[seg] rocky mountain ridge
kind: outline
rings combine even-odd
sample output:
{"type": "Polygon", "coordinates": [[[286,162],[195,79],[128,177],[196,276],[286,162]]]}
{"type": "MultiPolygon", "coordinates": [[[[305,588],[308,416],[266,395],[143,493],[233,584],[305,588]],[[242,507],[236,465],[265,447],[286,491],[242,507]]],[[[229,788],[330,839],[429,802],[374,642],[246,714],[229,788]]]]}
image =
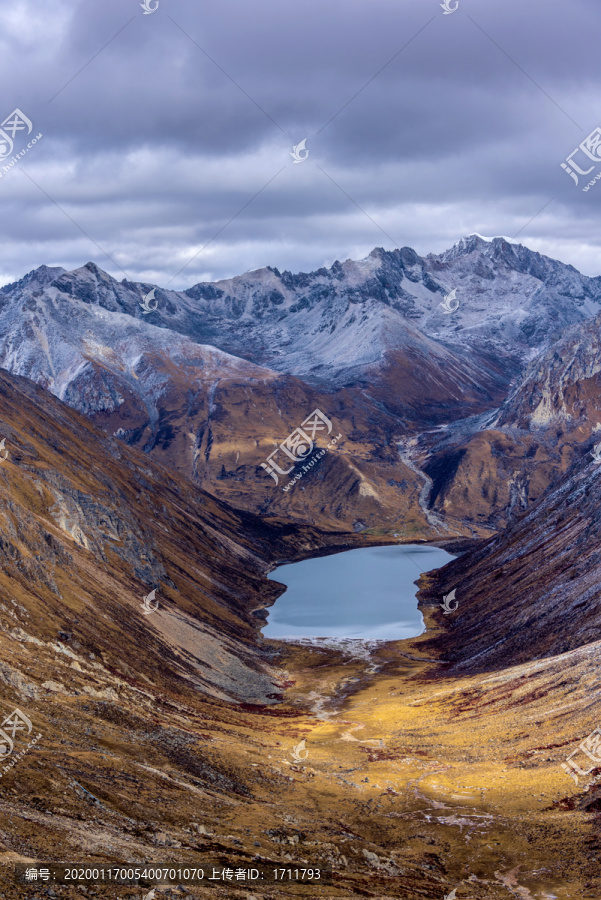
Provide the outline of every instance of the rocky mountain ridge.
{"type": "Polygon", "coordinates": [[[466,340],[475,351],[488,342],[508,360],[521,359],[558,336],[563,328],[597,314],[601,303],[601,278],[587,278],[572,268],[499,237],[489,241],[472,234],[444,253],[423,258],[407,247],[389,252],[377,247],[365,260],[340,262],[312,273],[282,273],[269,267],[212,284],[198,284],[184,293],[197,302],[211,330],[211,342],[230,351],[300,377],[332,378],[339,382],[349,370],[355,372],[380,362],[383,355],[397,348],[405,330],[411,337],[413,325],[422,335],[463,347],[466,340]],[[453,290],[457,291],[458,310],[450,316],[440,307],[445,295],[453,290]]]}
{"type": "Polygon", "coordinates": [[[540,451],[506,427],[500,439],[491,429],[526,367],[560,340],[565,329],[585,327],[601,309],[601,281],[504,239],[470,235],[443,254],[420,257],[410,247],[388,252],[376,248],[365,260],[340,262],[312,273],[282,273],[269,267],[181,292],[113,279],[92,263],[71,272],[44,266],[0,290],[0,366],[37,382],[106,430],[238,507],[264,515],[280,515],[345,531],[377,527],[425,538],[440,534],[440,513],[448,524],[445,535],[487,535],[546,488],[557,468],[556,450],[546,446],[540,451]],[[322,409],[344,437],[304,484],[289,495],[275,489],[261,463],[316,408],[322,409]],[[453,313],[444,313],[443,297],[455,290],[453,313]],[[537,468],[526,485],[518,466],[537,468]]]}
{"type": "Polygon", "coordinates": [[[258,621],[254,611],[275,594],[262,585],[272,554],[285,553],[286,541],[279,530],[249,516],[239,516],[202,491],[190,491],[189,482],[165,470],[140,453],[107,436],[79,414],[27,380],[1,372],[0,377],[0,418],[2,434],[0,473],[1,564],[0,603],[1,682],[31,697],[42,696],[43,671],[52,669],[56,657],[75,663],[66,692],[76,690],[79,671],[86,684],[111,683],[113,674],[133,689],[158,677],[165,689],[194,690],[225,700],[258,700],[269,703],[276,692],[267,662],[256,649],[258,621]],[[17,665],[22,651],[35,654],[37,662],[30,675],[17,665]],[[144,612],[143,599],[154,591],[157,600],[150,605],[151,615],[144,612]],[[139,653],[143,643],[148,656],[139,653]]]}
{"type": "MultiPolygon", "coordinates": [[[[14,883],[13,866],[65,862],[85,867],[197,866],[261,867],[320,866],[333,870],[332,898],[436,898],[464,883],[476,900],[502,900],[513,887],[523,896],[593,896],[598,886],[598,791],[584,792],[562,772],[561,763],[593,729],[599,687],[594,581],[598,580],[595,517],[599,478],[592,459],[565,490],[511,532],[469,552],[426,580],[435,592],[457,585],[458,617],[442,619],[436,595],[423,605],[425,615],[446,630],[357,655],[355,648],[289,647],[257,641],[258,613],[280,590],[264,576],[272,562],[336,548],[334,535],[236,512],[135,449],[129,448],[26,379],[0,372],[0,535],[0,703],[4,718],[18,708],[42,737],[0,778],[0,863],[6,900],[30,900],[37,896],[115,898],[115,886],[83,885],[43,889],[14,883]],[[142,601],[155,586],[158,606],[146,615],[142,601]],[[527,590],[536,592],[536,606],[529,610],[527,590]]],[[[231,887],[172,888],[172,896],[232,898],[231,887]]],[[[299,896],[297,886],[261,884],[261,897],[270,900],[299,896]]],[[[141,897],[140,886],[118,886],[122,899],[141,897]]],[[[17,734],[17,752],[27,739],[17,734]]]]}
{"type": "MultiPolygon", "coordinates": [[[[15,888],[7,872],[14,863],[63,858],[97,864],[197,863],[199,857],[231,866],[328,865],[334,870],[333,897],[434,898],[458,890],[483,900],[508,896],[597,896],[599,791],[585,792],[565,777],[560,764],[595,727],[598,691],[599,467],[585,452],[557,488],[542,485],[539,500],[507,529],[422,580],[422,609],[431,628],[425,636],[363,655],[320,647],[284,647],[256,640],[264,609],[281,589],[264,575],[274,562],[375,540],[367,534],[336,536],[336,524],[364,513],[386,533],[394,509],[403,537],[461,533],[462,517],[429,520],[424,506],[449,474],[442,466],[427,485],[412,461],[418,451],[419,405],[398,450],[399,420],[356,385],[325,393],[315,385],[89,301],[95,291],[116,289],[90,270],[70,285],[46,272],[0,304],[6,359],[29,367],[87,412],[87,418],[29,380],[0,371],[0,630],[0,701],[6,716],[17,707],[30,716],[43,739],[1,779],[0,858],[8,897],[31,899],[31,888],[15,888]],[[262,519],[224,504],[189,479],[220,465],[214,482],[240,492],[270,433],[279,437],[325,401],[346,445],[327,455],[302,492],[287,492],[282,515],[262,519]],[[328,494],[328,531],[294,525],[294,515],[324,514],[328,494]],[[457,613],[443,617],[439,599],[455,588],[457,613]],[[154,588],[159,607],[146,614],[142,604],[154,588]],[[193,470],[179,471],[187,439],[193,470]],[[302,742],[311,758],[300,763],[293,750],[302,742]]],[[[457,423],[440,371],[437,413],[429,421],[439,443],[499,431],[493,459],[507,463],[510,429],[532,434],[532,409],[558,409],[558,428],[595,410],[594,320],[580,360],[564,334],[543,359],[540,394],[530,368],[505,405],[474,398],[472,416],[457,423]]],[[[297,887],[260,885],[265,900],[298,895],[297,887]]],[[[211,886],[193,895],[232,897],[230,887],[211,886]]],[[[555,420],[533,416],[541,435],[555,420]]],[[[107,896],[102,886],[84,891],[87,897],[107,896]]],[[[119,896],[140,897],[140,889],[124,887],[119,896]]],[[[416,358],[401,353],[396,372],[416,358]]],[[[58,896],[81,896],[81,890],[60,888],[58,896]]]]}
{"type": "Polygon", "coordinates": [[[515,512],[522,512],[551,484],[559,481],[575,462],[590,453],[598,441],[601,428],[601,316],[597,316],[565,330],[557,341],[530,362],[499,409],[480,419],[476,426],[462,428],[462,422],[456,422],[447,430],[422,435],[420,451],[425,470],[436,483],[429,497],[433,510],[460,518],[468,509],[485,524],[494,527],[507,523],[515,512]]]}
{"type": "Polygon", "coordinates": [[[1,311],[32,298],[59,305],[76,301],[114,313],[121,313],[190,338],[197,344],[207,344],[271,369],[304,378],[328,379],[328,385],[344,383],[348,373],[356,374],[380,363],[387,352],[422,343],[432,352],[434,345],[427,338],[462,347],[490,344],[503,360],[523,360],[557,337],[566,326],[587,320],[601,310],[601,278],[584,277],[577,270],[501,238],[487,240],[472,234],[444,253],[420,258],[410,247],[389,252],[376,248],[365,260],[340,262],[314,272],[293,274],[268,267],[214,283],[201,283],[183,292],[168,291],[156,286],[116,281],[92,263],[70,272],[45,266],[0,289],[1,311]],[[455,289],[458,306],[452,315],[445,314],[441,301],[455,289]],[[149,290],[154,290],[151,313],[144,312],[141,302],[149,290]]]}
{"type": "Polygon", "coordinates": [[[489,671],[538,659],[557,657],[588,645],[596,659],[600,651],[601,594],[599,590],[601,575],[601,521],[599,514],[601,491],[601,463],[587,452],[572,465],[566,474],[523,513],[516,516],[504,530],[423,579],[420,595],[425,608],[442,594],[455,588],[459,615],[445,618],[443,631],[432,639],[432,645],[444,649],[445,660],[462,671],[489,671]]]}

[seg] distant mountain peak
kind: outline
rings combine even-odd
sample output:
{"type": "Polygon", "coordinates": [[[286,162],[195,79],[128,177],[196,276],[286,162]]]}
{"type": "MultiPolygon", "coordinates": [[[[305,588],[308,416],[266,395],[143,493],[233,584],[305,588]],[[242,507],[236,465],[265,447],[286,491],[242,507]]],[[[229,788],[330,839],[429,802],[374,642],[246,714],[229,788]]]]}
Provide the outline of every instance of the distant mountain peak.
{"type": "Polygon", "coordinates": [[[53,281],[65,274],[67,270],[61,267],[52,267],[44,264],[29,272],[17,281],[6,285],[0,288],[0,292],[9,292],[18,287],[25,288],[45,287],[53,281]]]}
{"type": "MultiPolygon", "coordinates": [[[[424,359],[452,349],[462,355],[480,351],[483,346],[509,373],[548,346],[564,328],[596,315],[601,309],[601,280],[584,277],[576,270],[502,236],[488,238],[473,232],[439,255],[421,256],[409,246],[388,250],[377,246],[362,260],[335,261],[312,272],[295,274],[266,266],[217,282],[202,282],[182,292],[157,289],[158,306],[147,326],[187,337],[197,344],[210,345],[262,367],[332,385],[346,384],[366,375],[392,352],[420,344],[424,359]],[[451,317],[441,309],[445,296],[455,290],[458,304],[451,317]],[[432,340],[443,343],[435,352],[432,340]]],[[[31,335],[23,333],[23,305],[32,294],[48,291],[53,302],[56,294],[63,312],[71,302],[81,316],[81,304],[145,321],[140,301],[153,285],[116,280],[91,261],[72,271],[42,267],[17,284],[2,289],[2,297],[15,302],[16,318],[6,305],[0,319],[6,333],[0,344],[0,362],[16,342],[30,345],[31,335]]],[[[108,326],[110,320],[95,312],[94,328],[108,326]]],[[[122,319],[113,321],[114,334],[123,333],[122,319]]],[[[54,342],[56,322],[45,325],[54,342]]],[[[68,316],[63,326],[70,332],[73,320],[68,316]]]]}
{"type": "Polygon", "coordinates": [[[504,236],[497,236],[487,237],[475,232],[463,237],[450,248],[441,255],[454,254],[466,254],[471,253],[477,250],[488,253],[492,251],[497,251],[505,245],[509,245],[516,248],[520,247],[529,252],[525,247],[516,241],[504,236]]]}
{"type": "Polygon", "coordinates": [[[503,235],[489,236],[485,236],[477,232],[472,232],[463,238],[462,240],[468,240],[471,238],[476,238],[486,243],[491,243],[495,241],[504,241],[508,243],[520,243],[511,238],[503,235]]]}

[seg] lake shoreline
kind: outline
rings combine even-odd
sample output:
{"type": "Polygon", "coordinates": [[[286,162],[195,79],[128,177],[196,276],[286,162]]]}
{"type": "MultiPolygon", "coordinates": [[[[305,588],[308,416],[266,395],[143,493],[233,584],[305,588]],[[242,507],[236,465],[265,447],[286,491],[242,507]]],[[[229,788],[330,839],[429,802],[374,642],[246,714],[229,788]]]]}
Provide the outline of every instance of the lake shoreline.
{"type": "Polygon", "coordinates": [[[292,642],[298,639],[335,642],[358,641],[385,643],[418,637],[426,632],[426,626],[418,602],[419,580],[424,573],[441,568],[457,558],[446,549],[437,546],[432,542],[409,543],[396,541],[384,545],[363,547],[309,558],[279,567],[270,575],[270,580],[283,587],[262,626],[263,638],[292,642]]]}
{"type": "Polygon", "coordinates": [[[292,556],[270,561],[265,574],[269,574],[277,568],[308,559],[318,558],[332,555],[349,550],[373,547],[418,545],[436,547],[458,556],[484,542],[487,538],[440,538],[429,540],[416,538],[398,539],[383,539],[378,536],[365,536],[362,541],[359,535],[348,534],[341,542],[307,548],[301,548],[292,556]],[[351,540],[352,536],[360,540],[351,540]],[[371,541],[364,538],[371,537],[371,541]]]}

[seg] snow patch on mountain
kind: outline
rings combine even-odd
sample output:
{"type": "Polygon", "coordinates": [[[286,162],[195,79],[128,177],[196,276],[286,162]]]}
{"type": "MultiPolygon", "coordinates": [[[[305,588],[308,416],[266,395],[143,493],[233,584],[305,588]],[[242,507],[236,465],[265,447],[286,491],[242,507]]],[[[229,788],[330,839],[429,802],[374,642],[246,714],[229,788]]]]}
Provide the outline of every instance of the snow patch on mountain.
{"type": "Polygon", "coordinates": [[[275,373],[209,345],[199,344],[187,336],[152,324],[123,310],[139,304],[140,290],[121,286],[91,263],[72,272],[44,267],[0,291],[0,359],[2,366],[12,372],[32,379],[72,405],[73,396],[78,394],[78,386],[104,372],[117,378],[103,388],[97,377],[94,382],[92,409],[109,411],[124,403],[122,393],[114,390],[115,384],[128,385],[132,392],[143,392],[155,401],[170,382],[169,371],[185,370],[192,382],[205,383],[219,378],[238,377],[242,379],[273,377],[275,373]]]}
{"type": "MultiPolygon", "coordinates": [[[[388,251],[376,247],[364,260],[338,262],[310,273],[283,272],[268,266],[213,283],[200,283],[183,292],[112,278],[91,262],[73,271],[43,266],[0,290],[0,365],[34,380],[66,399],[72,384],[94,372],[110,371],[120,385],[157,394],[166,388],[168,367],[184,367],[204,383],[221,377],[262,378],[284,373],[332,388],[375,382],[396,364],[401,380],[410,369],[417,379],[422,369],[433,387],[451,382],[457,397],[480,382],[508,384],[521,368],[558,339],[564,329],[583,322],[601,312],[601,278],[586,278],[574,269],[500,236],[488,239],[474,232],[441,254],[421,257],[409,247],[388,251]],[[147,315],[142,309],[143,297],[154,287],[157,309],[147,315]],[[445,314],[443,298],[454,289],[459,306],[452,314],[445,314]]],[[[118,398],[97,382],[98,402],[110,406],[118,398]]],[[[390,390],[403,390],[397,378],[390,390]]]]}

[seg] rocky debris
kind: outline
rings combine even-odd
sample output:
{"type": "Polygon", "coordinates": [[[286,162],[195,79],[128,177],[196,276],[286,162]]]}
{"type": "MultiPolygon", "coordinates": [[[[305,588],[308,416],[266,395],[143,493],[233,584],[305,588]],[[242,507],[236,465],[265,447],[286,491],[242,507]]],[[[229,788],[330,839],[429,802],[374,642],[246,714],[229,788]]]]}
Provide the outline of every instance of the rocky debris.
{"type": "MultiPolygon", "coordinates": [[[[205,493],[189,491],[189,485],[123,445],[115,459],[113,441],[32,383],[0,372],[0,417],[12,429],[15,453],[2,469],[0,484],[0,564],[2,571],[0,614],[0,639],[9,649],[0,665],[0,682],[19,699],[34,700],[44,693],[116,702],[143,676],[152,680],[168,657],[174,678],[231,699],[240,691],[244,699],[273,703],[274,686],[268,668],[253,644],[258,625],[251,612],[257,605],[256,589],[269,567],[262,555],[269,545],[270,530],[246,515],[242,540],[241,520],[205,493]],[[73,532],[62,528],[57,512],[57,501],[86,536],[86,541],[73,541],[73,532]],[[159,609],[150,616],[142,615],[142,597],[158,584],[159,609]],[[142,641],[150,652],[145,664],[139,650],[142,641]],[[227,545],[229,563],[223,565],[222,546],[227,545]]],[[[263,606],[281,590],[268,582],[261,595],[263,606]]]]}
{"type": "Polygon", "coordinates": [[[390,860],[381,859],[375,852],[363,848],[362,852],[371,867],[381,870],[392,876],[397,876],[402,874],[401,870],[390,860]]]}
{"type": "MultiPolygon", "coordinates": [[[[196,861],[214,854],[223,864],[331,865],[335,875],[332,895],[417,898],[442,896],[476,869],[469,896],[499,900],[515,887],[543,896],[578,895],[598,885],[595,791],[582,798],[560,766],[594,728],[598,696],[597,466],[590,458],[495,538],[477,546],[456,537],[463,555],[440,572],[424,576],[422,605],[432,631],[408,644],[373,648],[373,663],[337,706],[353,655],[328,646],[286,647],[257,642],[258,616],[281,591],[264,577],[274,561],[327,552],[341,543],[334,529],[348,523],[347,547],[369,544],[372,523],[390,514],[399,490],[394,533],[427,528],[425,509],[446,491],[444,465],[423,479],[397,458],[395,415],[376,399],[380,388],[392,397],[409,362],[416,373],[402,402],[412,424],[427,414],[441,441],[441,420],[455,417],[467,380],[481,370],[466,401],[469,410],[501,406],[508,376],[494,371],[504,353],[511,372],[572,316],[594,315],[597,283],[505,241],[470,239],[444,256],[422,260],[406,248],[389,256],[377,250],[359,270],[340,263],[296,284],[288,273],[251,273],[233,287],[202,288],[189,304],[207,320],[202,303],[224,304],[242,326],[248,308],[270,328],[276,311],[298,304],[286,317],[313,314],[312,347],[290,346],[290,362],[304,366],[337,329],[337,318],[321,323],[320,314],[347,301],[354,308],[340,318],[349,340],[366,337],[366,324],[351,316],[373,314],[381,329],[340,362],[342,376],[374,374],[371,400],[365,388],[333,386],[354,458],[327,459],[314,474],[323,491],[341,497],[322,513],[330,531],[290,524],[308,508],[290,491],[290,517],[262,500],[267,519],[227,506],[185,479],[185,458],[201,480],[226,469],[220,483],[234,492],[265,450],[265,436],[282,438],[307,400],[321,402],[322,395],[288,375],[246,377],[240,362],[192,349],[190,373],[178,382],[170,380],[188,349],[164,327],[140,322],[141,285],[118,284],[95,267],[74,273],[41,273],[22,287],[49,335],[60,304],[107,321],[81,343],[89,357],[82,370],[67,341],[48,342],[58,374],[51,388],[137,446],[112,439],[39,387],[0,371],[0,416],[12,447],[0,470],[0,696],[6,715],[18,704],[43,738],[2,775],[1,863],[58,856],[97,861],[196,861]],[[486,360],[463,362],[465,332],[443,319],[438,337],[426,334],[422,306],[435,306],[461,270],[475,294],[489,283],[507,308],[486,360]],[[302,736],[311,734],[311,779],[303,767],[272,767],[302,736]],[[380,352],[387,326],[403,352],[378,374],[369,353],[380,352]],[[513,280],[528,310],[529,328],[517,336],[514,298],[502,292],[513,280]],[[443,590],[457,589],[458,610],[443,620],[439,605],[443,590]],[[378,738],[345,740],[358,723],[378,738]],[[425,407],[415,397],[421,377],[432,392],[425,407]],[[159,605],[146,615],[141,601],[154,589],[159,605]],[[259,434],[257,423],[268,419],[276,394],[281,410],[259,434]],[[434,390],[446,367],[450,373],[442,402],[434,390]],[[223,370],[240,380],[231,390],[219,380],[223,370]],[[581,297],[567,313],[566,289],[581,297]],[[209,374],[201,389],[194,380],[201,368],[209,374]]],[[[513,510],[533,501],[529,481],[511,479],[513,510]]],[[[509,456],[508,436],[501,426],[489,445],[494,460],[509,456]]],[[[184,299],[159,293],[169,317],[183,316],[184,299]]],[[[468,324],[481,340],[491,327],[490,308],[468,324]]],[[[268,900],[297,895],[297,888],[260,886],[268,900]]],[[[231,896],[230,887],[190,888],[190,896],[231,896]]],[[[42,357],[23,341],[23,366],[42,357]]],[[[15,316],[16,296],[7,291],[2,311],[15,316]]],[[[470,425],[493,430],[483,411],[470,425]]],[[[310,373],[316,385],[332,361],[310,373]]],[[[156,894],[182,896],[175,884],[156,894]]],[[[414,467],[426,473],[417,446],[414,467]]],[[[82,896],[101,896],[94,886],[82,896]]]]}
{"type": "Polygon", "coordinates": [[[39,694],[38,688],[19,671],[5,663],[0,662],[0,681],[6,686],[12,689],[22,698],[31,700],[37,698],[39,694]]]}
{"type": "Polygon", "coordinates": [[[445,629],[425,645],[441,647],[446,661],[464,670],[486,670],[555,657],[589,645],[588,653],[595,653],[601,625],[601,604],[599,596],[601,561],[598,550],[601,534],[599,507],[601,493],[601,467],[589,456],[575,463],[558,485],[548,488],[541,498],[499,534],[463,554],[440,570],[422,577],[419,599],[426,610],[452,589],[456,591],[457,613],[445,617],[445,629]]]}
{"type": "MultiPolygon", "coordinates": [[[[420,258],[410,247],[387,252],[377,247],[365,260],[339,262],[315,272],[293,274],[268,267],[214,284],[200,284],[182,293],[155,288],[158,310],[145,316],[140,303],[152,286],[114,280],[91,262],[71,272],[43,267],[0,291],[0,361],[6,369],[34,380],[127,444],[136,446],[241,509],[307,522],[346,531],[386,526],[398,531],[399,521],[412,521],[422,538],[443,535],[439,510],[456,519],[450,532],[470,536],[463,520],[469,520],[476,535],[495,527],[547,486],[550,466],[539,466],[537,477],[511,487],[513,468],[499,472],[499,494],[491,487],[497,451],[471,447],[465,464],[431,446],[435,459],[416,458],[408,467],[396,452],[397,440],[472,418],[493,412],[506,400],[509,385],[535,353],[544,352],[565,328],[591,320],[601,309],[601,281],[500,237],[489,241],[472,234],[444,254],[420,258]],[[267,457],[316,408],[322,409],[344,437],[290,493],[283,493],[261,466],[267,457]],[[444,296],[456,289],[459,306],[451,316],[441,310],[444,296]],[[487,472],[471,491],[469,504],[461,501],[464,488],[482,468],[487,472]]],[[[87,533],[76,494],[69,505],[57,494],[56,521],[75,543],[102,553],[105,544],[87,533]]],[[[112,535],[116,553],[141,537],[104,511],[105,536],[112,535]]],[[[520,460],[537,451],[513,439],[512,456],[520,460]]],[[[102,516],[103,510],[87,510],[88,518],[102,516]]]]}

